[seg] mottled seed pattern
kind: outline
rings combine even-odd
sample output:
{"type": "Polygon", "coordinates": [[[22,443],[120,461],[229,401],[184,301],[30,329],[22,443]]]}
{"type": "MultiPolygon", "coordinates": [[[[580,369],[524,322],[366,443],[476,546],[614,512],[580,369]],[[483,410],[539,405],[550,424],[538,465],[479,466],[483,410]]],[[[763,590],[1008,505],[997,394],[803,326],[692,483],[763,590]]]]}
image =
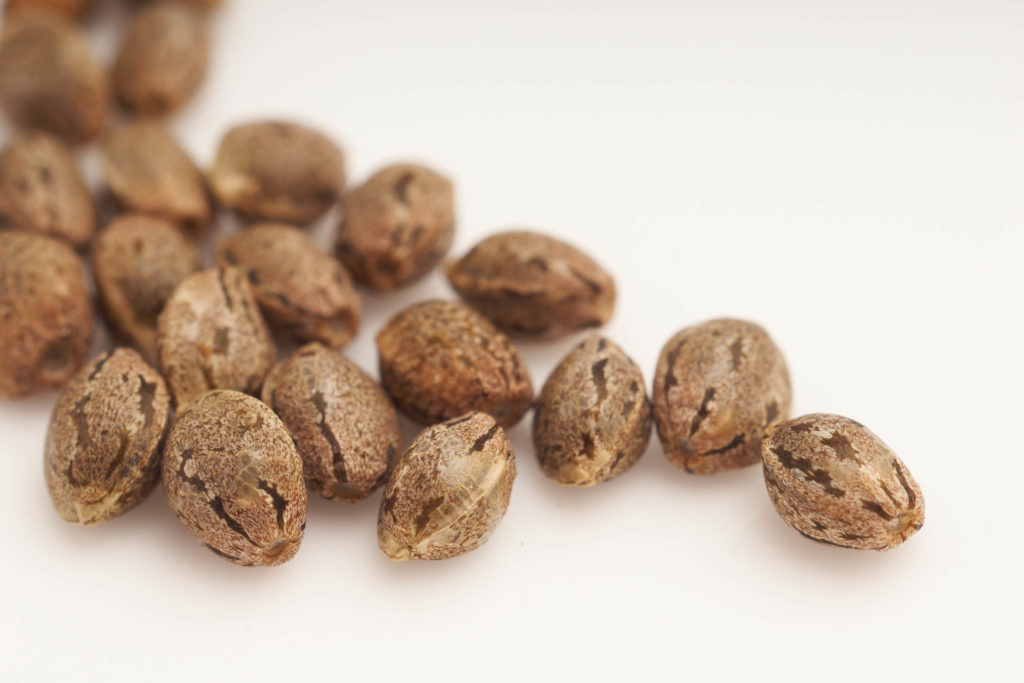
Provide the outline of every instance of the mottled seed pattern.
{"type": "Polygon", "coordinates": [[[21,396],[43,388],[62,386],[82,366],[88,352],[92,336],[94,314],[81,263],[69,246],[61,241],[29,233],[0,230],[0,367],[0,396],[21,396]]]}
{"type": "Polygon", "coordinates": [[[505,433],[489,415],[475,412],[426,429],[418,436],[397,462],[385,488],[378,519],[378,544],[382,551],[393,560],[450,558],[477,548],[488,539],[506,512],[516,471],[514,455],[505,433]]]}
{"type": "Polygon", "coordinates": [[[170,396],[163,379],[134,350],[121,348],[102,354],[76,374],[64,389],[54,409],[45,443],[45,479],[52,500],[60,516],[72,524],[93,525],[119,515],[138,504],[151,492],[159,477],[160,456],[171,410],[170,396]]]}
{"type": "Polygon", "coordinates": [[[263,401],[278,414],[291,434],[302,459],[305,479],[311,489],[330,499],[345,502],[357,502],[383,483],[391,461],[401,446],[401,435],[395,410],[384,391],[369,376],[339,353],[315,342],[302,348],[271,371],[263,385],[263,401]]]}
{"type": "Polygon", "coordinates": [[[361,304],[350,277],[339,262],[321,250],[304,230],[287,225],[266,223],[257,225],[222,240],[216,249],[218,265],[237,266],[246,272],[262,311],[271,326],[304,341],[319,341],[334,347],[348,343],[357,331],[361,316],[361,304]]]}
{"type": "Polygon", "coordinates": [[[765,428],[788,418],[791,401],[791,390],[788,370],[783,356],[764,329],[755,324],[738,320],[720,319],[687,328],[674,335],[663,348],[656,369],[653,392],[654,416],[665,453],[669,460],[690,473],[705,474],[751,465],[760,459],[760,443],[765,428]]]}
{"type": "Polygon", "coordinates": [[[260,314],[249,284],[242,270],[233,268],[202,271],[188,276],[176,289],[158,318],[157,353],[160,367],[170,387],[178,409],[183,409],[205,392],[214,389],[233,389],[253,394],[259,390],[265,375],[276,361],[276,347],[268,329],[260,314]]]}
{"type": "Polygon", "coordinates": [[[389,290],[422,276],[440,262],[450,247],[454,230],[454,190],[450,180],[428,168],[412,164],[399,164],[386,167],[373,175],[362,185],[345,193],[343,197],[344,211],[337,242],[337,255],[360,282],[375,289],[389,290]]]}
{"type": "Polygon", "coordinates": [[[298,224],[308,223],[322,214],[335,203],[344,183],[343,155],[340,149],[322,133],[300,125],[281,122],[264,122],[241,125],[229,131],[221,142],[214,164],[208,175],[210,187],[220,202],[250,220],[279,221],[298,224]]]}
{"type": "Polygon", "coordinates": [[[498,233],[483,240],[461,259],[447,266],[447,276],[450,283],[462,298],[506,332],[552,337],[605,324],[613,313],[616,291],[612,277],[593,260],[575,247],[543,234],[522,230],[498,233]]]}
{"type": "Polygon", "coordinates": [[[290,560],[299,549],[306,523],[307,499],[300,458],[285,427],[274,413],[259,400],[235,391],[213,391],[205,394],[176,419],[169,434],[162,463],[162,483],[171,507],[185,526],[212,552],[234,563],[247,566],[278,565],[290,560]]]}
{"type": "Polygon", "coordinates": [[[534,414],[533,439],[543,472],[550,478],[562,484],[577,486],[589,486],[617,477],[633,466],[646,449],[651,433],[651,410],[640,368],[615,343],[594,334],[570,352],[549,377],[542,390],[534,414]]]}
{"type": "Polygon", "coordinates": [[[200,257],[196,245],[175,225],[162,219],[138,214],[127,214],[114,219],[96,238],[91,252],[93,271],[104,316],[115,334],[140,351],[149,362],[156,363],[157,319],[174,290],[190,274],[200,269],[200,257]]]}
{"type": "Polygon", "coordinates": [[[769,427],[762,445],[764,477],[769,494],[780,516],[797,531],[810,539],[830,545],[859,549],[886,550],[901,544],[923,526],[925,505],[921,489],[905,465],[884,442],[860,423],[838,415],[811,414],[769,427]]]}
{"type": "Polygon", "coordinates": [[[488,412],[504,428],[519,421],[533,400],[533,389],[523,360],[511,342],[484,317],[461,302],[428,301],[407,308],[392,318],[378,334],[377,339],[382,384],[402,411],[422,423],[435,423],[474,411],[488,412]]]}
{"type": "Polygon", "coordinates": [[[96,211],[90,194],[80,175],[74,158],[59,139],[43,133],[26,133],[16,138],[0,155],[0,229],[7,228],[38,233],[64,239],[76,247],[84,246],[94,235],[96,223],[96,211]]]}

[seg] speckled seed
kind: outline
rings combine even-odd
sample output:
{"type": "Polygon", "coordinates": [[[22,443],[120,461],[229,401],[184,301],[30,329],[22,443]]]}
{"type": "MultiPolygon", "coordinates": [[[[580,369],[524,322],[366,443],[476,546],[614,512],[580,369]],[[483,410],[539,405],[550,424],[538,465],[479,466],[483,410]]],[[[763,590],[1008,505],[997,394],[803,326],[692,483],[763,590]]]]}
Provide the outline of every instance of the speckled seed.
{"type": "Polygon", "coordinates": [[[140,121],[122,124],[103,139],[102,149],[105,175],[112,194],[122,210],[155,215],[181,225],[192,232],[201,232],[210,221],[211,209],[202,174],[161,123],[140,121]]]}
{"type": "Polygon", "coordinates": [[[364,372],[337,352],[314,342],[302,348],[270,372],[263,386],[263,401],[277,413],[291,433],[303,462],[304,476],[310,488],[323,496],[337,501],[354,502],[363,498],[383,482],[390,463],[401,444],[401,435],[395,410],[383,390],[364,372]]]}
{"type": "Polygon", "coordinates": [[[190,274],[200,269],[200,259],[197,247],[173,224],[162,219],[136,214],[127,214],[114,219],[97,237],[92,248],[92,264],[102,309],[109,326],[119,337],[142,352],[148,361],[156,363],[157,318],[177,286],[190,274]]]}
{"type": "Polygon", "coordinates": [[[161,451],[171,411],[170,397],[163,379],[133,349],[121,348],[111,352],[105,352],[75,375],[63,391],[53,412],[45,444],[45,474],[47,486],[56,509],[65,520],[73,524],[94,525],[121,514],[136,505],[148,495],[158,480],[161,451]]]}
{"type": "Polygon", "coordinates": [[[299,549],[306,523],[307,497],[300,458],[285,427],[275,414],[259,400],[235,391],[213,391],[205,394],[176,419],[169,434],[162,463],[162,483],[170,505],[183,524],[212,552],[237,564],[248,566],[279,565],[291,559],[299,549]]]}
{"type": "Polygon", "coordinates": [[[89,297],[81,263],[71,248],[63,242],[42,236],[23,232],[3,231],[0,235],[0,362],[0,396],[20,396],[42,388],[62,386],[81,367],[89,350],[93,329],[93,307],[89,297]]]}
{"type": "Polygon", "coordinates": [[[85,13],[92,4],[91,0],[4,0],[4,10],[8,12],[36,9],[47,10],[74,18],[79,17],[85,13]]]}
{"type": "Polygon", "coordinates": [[[344,183],[343,158],[341,150],[328,138],[315,130],[299,125],[280,122],[265,122],[242,125],[229,131],[221,142],[214,164],[208,175],[210,187],[220,202],[250,220],[263,220],[302,224],[312,221],[333,205],[344,183]]]}
{"type": "Polygon", "coordinates": [[[380,290],[392,289],[423,275],[439,263],[450,247],[454,230],[454,191],[451,181],[426,167],[410,164],[387,166],[373,175],[361,186],[346,192],[343,197],[344,212],[337,241],[337,255],[361,283],[380,290]]]}
{"type": "Polygon", "coordinates": [[[655,375],[653,394],[654,415],[666,457],[689,473],[708,474],[754,464],[760,457],[760,442],[765,428],[788,417],[791,403],[791,391],[788,371],[784,358],[764,329],[755,324],[739,320],[721,319],[686,328],[672,337],[662,349],[655,375]]]}
{"type": "Polygon", "coordinates": [[[71,143],[82,142],[96,136],[108,121],[110,85],[105,71],[92,54],[84,33],[75,22],[60,15],[45,11],[27,10],[9,13],[5,16],[0,44],[0,104],[17,125],[51,132],[71,143]]]}
{"type": "Polygon", "coordinates": [[[547,476],[564,485],[590,486],[616,477],[628,470],[645,451],[651,432],[651,411],[640,368],[615,344],[597,335],[592,335],[564,358],[545,383],[534,413],[533,438],[542,469],[547,476]]]}
{"type": "Polygon", "coordinates": [[[205,392],[212,389],[233,389],[250,393],[258,393],[265,375],[276,361],[276,347],[267,327],[260,314],[250,287],[242,271],[234,268],[201,271],[188,276],[176,289],[158,317],[157,330],[157,353],[161,369],[170,387],[178,409],[183,409],[205,392]]]}
{"type": "Polygon", "coordinates": [[[522,358],[508,339],[480,314],[460,302],[428,301],[407,308],[389,320],[377,337],[382,384],[401,410],[414,419],[427,424],[439,422],[476,410],[491,414],[501,426],[508,427],[518,422],[533,401],[533,389],[522,358]]]}
{"type": "Polygon", "coordinates": [[[527,231],[508,231],[486,238],[461,259],[447,266],[447,278],[462,298],[507,332],[547,336],[557,336],[582,329],[604,325],[612,316],[616,295],[615,285],[610,275],[588,256],[574,247],[546,235],[527,231]]]}
{"type": "Polygon", "coordinates": [[[825,544],[858,549],[886,550],[901,544],[923,526],[925,505],[921,490],[904,463],[874,434],[858,422],[837,415],[811,414],[775,425],[768,429],[762,445],[763,469],[767,490],[780,516],[802,535],[825,544]]]}
{"type": "Polygon", "coordinates": [[[220,242],[217,248],[217,263],[222,266],[236,266],[246,271],[260,307],[271,326],[306,341],[320,341],[331,346],[340,346],[350,341],[358,329],[361,316],[361,304],[349,275],[338,261],[322,251],[304,230],[283,224],[261,224],[230,236],[220,242]]]}
{"type": "Polygon", "coordinates": [[[93,237],[96,222],[95,209],[89,190],[82,180],[72,155],[59,139],[43,133],[26,133],[15,139],[0,155],[0,228],[8,228],[44,234],[66,240],[76,247],[84,246],[93,237]]]}
{"type": "Polygon", "coordinates": [[[114,65],[112,79],[115,92],[120,102],[127,108],[137,113],[147,115],[160,115],[175,110],[191,98],[198,89],[205,75],[207,67],[207,39],[201,9],[186,0],[157,2],[142,9],[129,25],[114,65]]]}
{"type": "Polygon", "coordinates": [[[516,471],[511,445],[502,429],[486,414],[475,412],[439,425],[425,429],[398,460],[385,488],[378,519],[378,545],[393,560],[424,559],[445,559],[471,551],[486,542],[506,512],[516,471]]]}

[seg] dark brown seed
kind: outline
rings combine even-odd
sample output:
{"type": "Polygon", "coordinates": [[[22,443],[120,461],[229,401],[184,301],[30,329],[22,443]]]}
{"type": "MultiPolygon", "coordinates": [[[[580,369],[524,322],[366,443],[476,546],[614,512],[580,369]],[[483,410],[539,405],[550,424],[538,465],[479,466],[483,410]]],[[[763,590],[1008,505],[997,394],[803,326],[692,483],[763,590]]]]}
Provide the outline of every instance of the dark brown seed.
{"type": "Polygon", "coordinates": [[[489,412],[502,427],[508,427],[518,422],[533,401],[533,389],[523,360],[508,338],[477,312],[460,302],[428,301],[407,308],[392,318],[378,334],[377,341],[382,384],[399,407],[412,418],[427,424],[439,422],[473,411],[489,412]]]}
{"type": "Polygon", "coordinates": [[[774,425],[767,430],[762,445],[763,469],[768,492],[780,516],[795,529],[808,538],[830,545],[859,549],[887,550],[901,544],[923,526],[925,506],[921,490],[904,463],[874,434],[858,422],[836,415],[812,414],[774,425]]]}
{"type": "Polygon", "coordinates": [[[314,342],[300,349],[268,374],[262,393],[264,402],[278,414],[293,437],[302,460],[305,477],[309,487],[323,496],[337,501],[354,502],[363,498],[383,482],[391,459],[401,446],[401,435],[395,410],[382,388],[360,369],[337,352],[314,342]]]}
{"type": "Polygon", "coordinates": [[[72,143],[81,143],[96,136],[106,124],[109,114],[110,87],[105,71],[93,56],[83,31],[74,21],[48,11],[28,10],[6,14],[4,22],[0,50],[0,104],[18,126],[48,131],[72,143]]]}
{"type": "Polygon", "coordinates": [[[445,559],[466,553],[482,545],[490,536],[506,512],[516,471],[514,455],[505,433],[490,416],[477,412],[423,430],[397,462],[385,488],[378,519],[378,545],[393,560],[424,559],[445,559]]]}
{"type": "Polygon", "coordinates": [[[400,164],[386,167],[375,174],[361,186],[346,192],[343,197],[344,213],[337,241],[338,256],[359,282],[376,289],[389,290],[420,277],[438,264],[450,247],[454,229],[454,193],[452,183],[445,177],[425,167],[411,164],[400,164]]]}
{"type": "Polygon", "coordinates": [[[93,310],[80,260],[66,243],[47,237],[23,232],[1,231],[0,236],[0,364],[0,396],[20,396],[42,388],[62,386],[81,367],[89,350],[93,329],[93,310]]]}
{"type": "Polygon", "coordinates": [[[651,411],[641,370],[616,344],[594,334],[566,356],[547,380],[539,397],[534,415],[533,438],[542,469],[549,478],[566,485],[589,486],[617,477],[631,467],[645,451],[651,432],[651,411]]]}
{"type": "Polygon", "coordinates": [[[334,348],[348,343],[357,331],[361,316],[360,300],[348,274],[339,262],[321,250],[305,231],[288,225],[267,223],[257,225],[223,239],[217,246],[217,263],[223,267],[236,266],[246,271],[260,307],[271,326],[305,341],[320,341],[334,348]]]}
{"type": "Polygon", "coordinates": [[[111,192],[122,210],[154,215],[178,224],[195,233],[202,232],[210,222],[211,208],[201,172],[167,131],[161,123],[140,121],[120,125],[104,138],[102,149],[105,174],[111,192]]]}
{"type": "Polygon", "coordinates": [[[38,9],[46,10],[72,18],[81,17],[90,7],[93,1],[89,0],[4,0],[4,11],[9,12],[38,9]]]}
{"type": "Polygon", "coordinates": [[[0,155],[0,227],[39,233],[66,240],[77,248],[86,245],[95,233],[96,213],[91,196],[80,175],[74,158],[59,139],[43,133],[26,133],[16,138],[0,155]]]}
{"type": "Polygon", "coordinates": [[[200,257],[196,246],[177,226],[162,219],[136,214],[126,214],[115,219],[97,236],[92,249],[93,271],[103,312],[110,327],[119,337],[139,350],[149,362],[156,363],[156,337],[157,318],[177,286],[190,274],[200,269],[200,257]]]}
{"type": "Polygon", "coordinates": [[[656,370],[653,393],[654,416],[665,453],[669,460],[690,473],[705,474],[747,466],[760,460],[760,441],[766,427],[788,418],[791,401],[791,389],[787,366],[781,353],[764,329],[753,323],[722,318],[684,329],[672,337],[662,350],[656,370]]]}
{"type": "Polygon", "coordinates": [[[609,274],[584,253],[572,246],[546,235],[527,231],[508,231],[486,238],[461,259],[447,266],[447,278],[460,296],[504,331],[550,337],[605,324],[613,314],[616,292],[614,282],[609,274]]]}
{"type": "Polygon", "coordinates": [[[341,150],[328,138],[315,130],[295,124],[279,122],[243,124],[229,131],[221,142],[214,164],[208,175],[210,186],[219,201],[248,219],[304,224],[318,217],[334,204],[344,184],[343,156],[341,150]]]}
{"type": "Polygon", "coordinates": [[[170,397],[163,379],[134,350],[123,348],[101,355],[77,373],[63,391],[53,412],[45,444],[45,473],[47,486],[56,509],[65,520],[74,524],[93,525],[107,520],[132,508],[148,495],[158,480],[161,451],[171,411],[170,397]]]}
{"type": "Polygon", "coordinates": [[[176,419],[169,434],[162,463],[162,483],[171,507],[185,526],[215,554],[237,564],[249,566],[266,566],[282,564],[296,555],[303,536],[307,513],[307,496],[302,474],[302,463],[287,431],[276,415],[259,400],[235,391],[213,391],[205,394],[176,419]]]}
{"type": "Polygon", "coordinates": [[[214,389],[231,389],[252,393],[258,392],[265,376],[276,360],[276,347],[268,329],[260,314],[250,286],[242,271],[234,268],[201,271],[188,276],[176,289],[158,317],[157,354],[162,372],[167,380],[179,410],[183,409],[205,392],[214,389]]]}

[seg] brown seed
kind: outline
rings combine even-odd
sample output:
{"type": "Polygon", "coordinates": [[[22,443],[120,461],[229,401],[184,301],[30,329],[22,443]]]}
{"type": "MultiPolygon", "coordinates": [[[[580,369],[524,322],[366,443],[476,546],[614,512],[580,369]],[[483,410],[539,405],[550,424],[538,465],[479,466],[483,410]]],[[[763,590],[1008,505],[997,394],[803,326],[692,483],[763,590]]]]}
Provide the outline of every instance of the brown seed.
{"type": "Polygon", "coordinates": [[[533,438],[542,469],[547,476],[562,484],[578,486],[590,486],[616,477],[628,470],[645,451],[651,432],[651,411],[640,368],[615,344],[597,335],[592,335],[564,358],[545,383],[534,413],[533,438]]]}
{"type": "Polygon", "coordinates": [[[216,554],[237,564],[248,566],[279,565],[291,559],[298,551],[304,532],[307,513],[307,497],[300,458],[285,427],[275,414],[259,400],[238,392],[221,390],[206,393],[176,419],[169,434],[162,463],[162,483],[171,507],[182,522],[204,545],[216,554]]]}
{"type": "Polygon", "coordinates": [[[546,235],[527,231],[511,231],[497,234],[483,240],[461,259],[447,266],[447,278],[460,296],[505,331],[550,337],[605,324],[613,314],[616,292],[614,282],[608,273],[584,253],[572,246],[546,235]]]}
{"type": "Polygon", "coordinates": [[[812,414],[774,425],[768,429],[762,443],[763,471],[768,492],[780,516],[797,531],[815,541],[846,548],[886,550],[901,544],[923,526],[925,505],[921,490],[904,463],[874,434],[858,422],[836,415],[812,414]]]}
{"type": "Polygon", "coordinates": [[[708,474],[753,464],[759,459],[761,438],[766,427],[788,418],[791,401],[791,389],[787,366],[781,353],[764,329],[755,324],[739,320],[720,319],[687,328],[672,337],[662,349],[655,375],[653,394],[654,416],[666,456],[689,473],[708,474]]]}
{"type": "Polygon", "coordinates": [[[522,358],[508,339],[480,314],[460,302],[428,301],[411,306],[390,319],[377,336],[377,343],[382,384],[401,410],[422,423],[431,424],[476,411],[490,413],[503,428],[518,422],[533,401],[533,389],[522,358]]]}
{"type": "Polygon", "coordinates": [[[45,476],[50,495],[59,514],[70,523],[88,525],[100,523],[129,510],[148,496],[158,479],[161,450],[171,411],[170,397],[163,379],[134,350],[121,348],[101,355],[75,375],[63,391],[53,412],[45,444],[45,476]]]}
{"type": "Polygon", "coordinates": [[[80,175],[73,156],[59,139],[43,133],[26,133],[15,139],[0,155],[0,227],[29,231],[65,239],[77,248],[85,245],[93,237],[96,221],[95,208],[90,194],[80,175]]]}
{"type": "Polygon", "coordinates": [[[207,69],[207,39],[201,9],[186,0],[158,2],[143,8],[129,25],[113,68],[112,82],[118,99],[127,108],[142,115],[161,115],[177,109],[194,95],[202,82],[207,69]]]}
{"type": "Polygon", "coordinates": [[[303,347],[269,373],[263,387],[263,401],[279,415],[293,437],[302,460],[305,478],[309,487],[323,496],[337,501],[354,502],[363,498],[380,485],[387,474],[389,463],[401,445],[401,435],[395,410],[383,390],[364,372],[337,352],[318,343],[303,347]]]}
{"type": "Polygon", "coordinates": [[[155,215],[181,225],[194,233],[201,232],[209,224],[211,209],[202,174],[161,123],[140,121],[120,125],[104,138],[102,148],[105,175],[112,194],[122,210],[155,215]]]}
{"type": "Polygon", "coordinates": [[[359,282],[376,289],[390,290],[423,275],[439,263],[450,247],[454,229],[454,193],[451,181],[426,167],[410,164],[400,164],[386,167],[375,174],[361,186],[346,192],[343,197],[344,216],[339,229],[337,244],[338,255],[359,282]]]}
{"type": "Polygon", "coordinates": [[[197,247],[177,226],[162,219],[138,214],[127,214],[114,219],[97,237],[92,247],[92,265],[102,309],[109,326],[119,337],[142,352],[149,362],[156,363],[157,318],[177,286],[190,274],[200,269],[200,259],[197,247]]]}
{"type": "Polygon", "coordinates": [[[176,289],[158,317],[157,328],[157,353],[162,372],[167,380],[179,410],[183,409],[205,392],[214,389],[233,389],[250,393],[258,392],[265,376],[276,360],[276,347],[268,329],[259,312],[250,286],[242,271],[234,268],[201,271],[188,276],[176,289]]]}
{"type": "Polygon", "coordinates": [[[264,223],[227,237],[219,243],[216,251],[218,264],[222,266],[237,266],[246,272],[260,307],[271,326],[306,341],[320,341],[332,347],[344,345],[351,340],[358,328],[361,316],[361,307],[358,295],[347,272],[339,262],[322,251],[305,231],[288,225],[264,223]]]}
{"type": "Polygon", "coordinates": [[[504,432],[489,415],[475,412],[422,431],[397,462],[385,488],[378,519],[378,545],[393,560],[424,559],[445,559],[471,551],[486,542],[506,512],[516,471],[512,448],[504,432]]]}
{"type": "Polygon", "coordinates": [[[42,388],[62,386],[81,367],[89,350],[93,329],[93,307],[89,297],[81,262],[65,242],[25,232],[2,231],[0,235],[0,367],[0,396],[20,396],[42,388]]]}
{"type": "Polygon", "coordinates": [[[341,150],[329,139],[317,131],[295,124],[279,122],[243,124],[229,131],[221,142],[214,164],[208,175],[210,186],[219,201],[248,219],[304,224],[318,217],[334,204],[344,183],[343,158],[341,150]]]}
{"type": "Polygon", "coordinates": [[[17,125],[51,132],[71,143],[83,142],[97,135],[107,122],[109,115],[109,84],[105,71],[92,54],[84,33],[76,23],[60,15],[45,11],[27,11],[7,13],[4,22],[2,39],[0,43],[0,103],[17,125]]]}
{"type": "Polygon", "coordinates": [[[38,9],[49,11],[73,18],[81,17],[91,6],[91,0],[5,0],[3,9],[7,12],[38,9]]]}

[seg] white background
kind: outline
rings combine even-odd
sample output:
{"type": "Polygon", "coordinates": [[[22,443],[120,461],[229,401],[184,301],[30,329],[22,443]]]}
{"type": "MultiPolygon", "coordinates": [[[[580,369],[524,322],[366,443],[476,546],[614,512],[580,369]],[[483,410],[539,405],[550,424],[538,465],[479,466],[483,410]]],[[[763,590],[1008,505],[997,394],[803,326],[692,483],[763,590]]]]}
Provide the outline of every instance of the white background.
{"type": "MultiPolygon", "coordinates": [[[[786,354],[794,378],[794,413],[839,412],[866,423],[903,457],[926,493],[927,524],[910,542],[888,553],[854,552],[812,544],[786,526],[771,506],[758,468],[696,479],[668,464],[656,439],[633,471],[593,490],[565,489],[543,478],[532,453],[528,418],[510,432],[520,468],[508,514],[492,539],[476,552],[445,562],[390,563],[375,545],[376,496],[355,507],[311,499],[306,538],[295,560],[274,570],[237,568],[202,548],[173,517],[159,488],[139,509],[94,529],[68,526],[52,510],[42,476],[42,443],[55,393],[0,405],[0,576],[0,678],[7,680],[532,680],[920,680],[959,676],[988,681],[1019,675],[1022,595],[1021,516],[1024,246],[1024,4],[1018,1],[702,2],[372,0],[366,2],[230,0],[212,23],[212,68],[201,94],[171,124],[204,168],[227,127],[252,117],[291,117],[322,128],[344,144],[353,180],[393,160],[422,160],[452,175],[458,187],[457,255],[494,229],[516,225],[540,228],[582,246],[616,276],[621,298],[607,333],[640,363],[649,382],[660,347],[677,328],[713,317],[742,316],[765,324],[786,354]]],[[[346,354],[375,372],[374,334],[388,315],[413,301],[452,294],[438,273],[394,295],[365,295],[365,326],[346,354]]],[[[576,338],[521,345],[537,388],[576,338]]],[[[119,19],[109,2],[88,22],[100,53],[111,55],[119,19]]],[[[325,239],[338,219],[334,213],[315,229],[325,239]]]]}

